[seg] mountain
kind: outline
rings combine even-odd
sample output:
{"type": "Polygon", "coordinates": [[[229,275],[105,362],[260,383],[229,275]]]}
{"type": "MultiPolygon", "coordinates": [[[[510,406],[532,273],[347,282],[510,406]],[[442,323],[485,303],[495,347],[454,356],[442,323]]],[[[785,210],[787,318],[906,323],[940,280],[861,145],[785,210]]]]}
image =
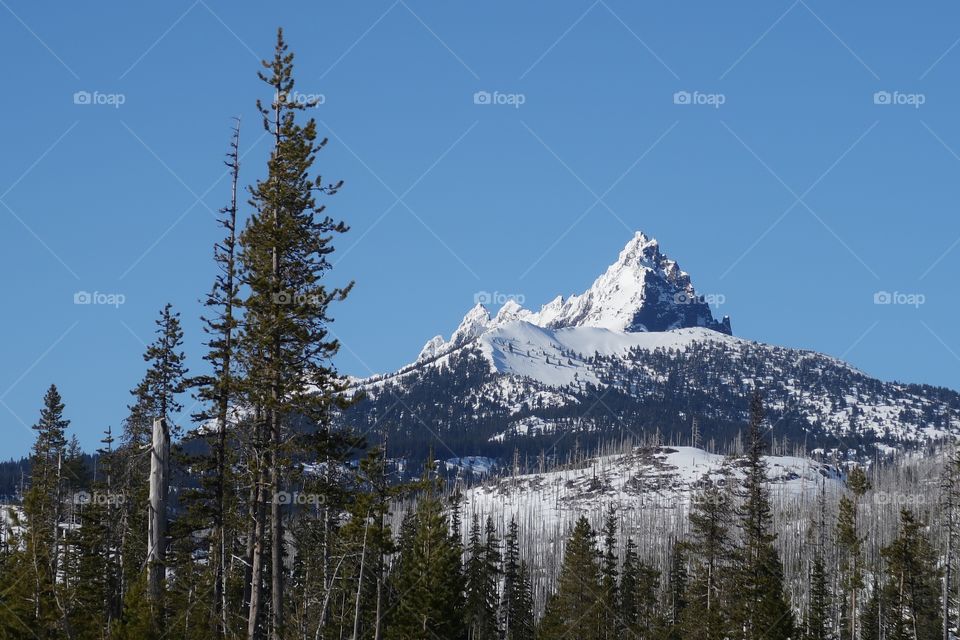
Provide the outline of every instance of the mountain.
{"type": "Polygon", "coordinates": [[[687,273],[681,270],[676,262],[661,253],[658,241],[638,232],[620,253],[618,259],[593,284],[586,292],[565,299],[560,295],[536,312],[524,309],[513,300],[508,300],[493,319],[483,305],[479,303],[469,311],[447,342],[438,334],[422,348],[418,361],[427,360],[471,341],[485,332],[515,321],[523,321],[546,328],[595,327],[625,332],[666,331],[680,328],[703,327],[731,335],[730,319],[726,316],[720,321],[715,320],[705,299],[697,294],[687,273]]]}
{"type": "Polygon", "coordinates": [[[448,340],[438,335],[425,345],[416,361],[394,373],[354,381],[354,389],[365,391],[365,398],[346,413],[344,419],[361,431],[388,436],[392,455],[423,458],[430,449],[443,459],[482,456],[504,459],[515,453],[559,459],[567,452],[625,438],[635,443],[712,444],[714,448],[734,448],[747,421],[749,398],[757,386],[763,391],[773,440],[783,448],[836,450],[853,457],[883,456],[904,448],[914,449],[960,433],[960,394],[944,388],[880,381],[835,358],[810,351],[768,345],[731,335],[729,318],[715,319],[706,300],[697,294],[687,273],[661,252],[657,241],[637,232],[610,267],[582,294],[554,300],[535,312],[508,301],[493,318],[482,304],[470,310],[448,340]]]}

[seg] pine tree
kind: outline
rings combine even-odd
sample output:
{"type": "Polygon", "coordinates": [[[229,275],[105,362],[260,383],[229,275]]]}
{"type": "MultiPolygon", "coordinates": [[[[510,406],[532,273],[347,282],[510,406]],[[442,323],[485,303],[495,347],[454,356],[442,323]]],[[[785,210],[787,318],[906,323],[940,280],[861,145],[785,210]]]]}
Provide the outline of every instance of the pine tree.
{"type": "Polygon", "coordinates": [[[156,504],[151,503],[148,519],[147,580],[147,592],[154,607],[158,622],[162,619],[167,523],[167,497],[169,493],[170,469],[169,453],[171,440],[170,417],[182,409],[178,396],[185,391],[187,385],[183,336],[178,313],[174,312],[169,303],[164,306],[157,321],[156,338],[146,349],[143,358],[149,365],[143,381],[143,389],[150,414],[160,423],[155,425],[151,448],[151,474],[157,469],[157,476],[151,475],[150,482],[158,495],[156,504]]]}
{"type": "Polygon", "coordinates": [[[621,573],[619,610],[622,629],[631,640],[652,638],[658,635],[657,630],[662,622],[658,619],[657,604],[657,595],[659,587],[659,572],[645,563],[638,557],[636,545],[632,539],[628,539],[621,573]]]}
{"type": "Polygon", "coordinates": [[[864,588],[862,564],[862,547],[863,539],[860,533],[857,520],[860,499],[870,488],[870,484],[862,468],[858,466],[851,470],[847,479],[847,486],[853,497],[842,496],[838,504],[837,541],[841,554],[841,586],[845,594],[845,600],[843,609],[846,620],[846,632],[851,640],[857,640],[857,630],[858,594],[864,588]]]}
{"type": "Polygon", "coordinates": [[[734,590],[736,595],[733,610],[737,630],[744,640],[786,640],[792,637],[794,628],[793,614],[783,589],[783,568],[773,543],[776,536],[772,529],[772,514],[767,483],[767,467],[763,457],[765,446],[762,431],[764,413],[761,395],[756,391],[751,401],[748,448],[744,466],[745,476],[743,483],[744,501],[739,512],[743,539],[742,547],[739,551],[739,569],[734,590]]]}
{"type": "Polygon", "coordinates": [[[861,640],[881,640],[882,616],[881,617],[882,605],[882,591],[876,571],[875,573],[869,597],[860,618],[860,636],[861,640]]]}
{"type": "Polygon", "coordinates": [[[569,637],[587,640],[596,640],[599,636],[599,629],[602,617],[600,575],[594,538],[595,534],[586,518],[581,516],[577,521],[566,546],[555,592],[548,598],[539,636],[540,640],[558,640],[569,637]]]}
{"type": "Polygon", "coordinates": [[[431,637],[459,640],[465,637],[463,618],[463,582],[460,552],[450,536],[449,523],[435,489],[430,488],[422,495],[410,520],[406,522],[406,530],[401,537],[400,555],[390,581],[397,596],[385,636],[391,640],[415,640],[431,637]]]}
{"type": "Polygon", "coordinates": [[[689,578],[687,564],[687,545],[682,542],[674,542],[671,548],[669,580],[669,595],[667,616],[668,636],[672,640],[682,637],[681,633],[682,623],[688,603],[686,599],[688,588],[689,578]]]}
{"type": "Polygon", "coordinates": [[[500,608],[504,640],[533,640],[535,630],[531,587],[529,573],[525,563],[521,560],[519,548],[519,528],[515,518],[511,518],[504,541],[503,566],[503,595],[500,608]]]}
{"type": "Polygon", "coordinates": [[[623,626],[629,633],[635,634],[638,626],[639,613],[638,608],[640,575],[639,577],[640,565],[636,544],[631,537],[627,539],[619,589],[619,616],[623,626]]]}
{"type": "Polygon", "coordinates": [[[472,517],[465,575],[466,592],[464,613],[467,629],[467,640],[495,640],[499,635],[496,617],[498,600],[497,595],[499,551],[492,520],[488,520],[485,541],[481,536],[481,529],[478,516],[474,513],[472,517]]]}
{"type": "Polygon", "coordinates": [[[618,582],[619,578],[617,548],[617,521],[615,509],[611,508],[605,520],[602,531],[603,537],[603,545],[601,561],[600,586],[601,592],[600,604],[601,606],[600,637],[606,640],[612,640],[618,637],[624,626],[618,616],[619,604],[618,582]]]}
{"type": "Polygon", "coordinates": [[[56,580],[62,569],[62,553],[67,547],[61,527],[63,516],[64,488],[63,469],[67,448],[66,432],[69,422],[63,416],[65,406],[55,385],[51,385],[44,396],[39,421],[32,427],[37,434],[31,453],[31,471],[30,488],[25,494],[23,506],[28,526],[24,543],[27,565],[31,569],[28,583],[33,587],[30,598],[33,610],[30,622],[38,638],[53,638],[59,633],[66,633],[69,628],[65,608],[56,606],[66,597],[63,586],[56,580]]]}
{"type": "Polygon", "coordinates": [[[830,621],[831,603],[824,557],[825,553],[826,537],[825,492],[822,488],[818,500],[819,510],[813,543],[813,556],[810,567],[808,603],[806,613],[806,629],[805,636],[806,640],[830,640],[830,621]]]}
{"type": "Polygon", "coordinates": [[[903,509],[900,516],[900,529],[898,537],[881,551],[887,565],[887,580],[883,590],[883,637],[887,640],[938,640],[942,635],[940,604],[940,573],[937,567],[937,554],[924,533],[925,525],[917,520],[911,510],[903,509]]]}
{"type": "MultiPolygon", "coordinates": [[[[267,627],[274,640],[284,636],[284,589],[286,544],[282,503],[268,498],[283,492],[288,461],[302,455],[327,464],[342,456],[342,437],[329,428],[331,410],[346,408],[345,384],[330,362],[340,345],[329,333],[329,305],[344,298],[352,285],[330,289],[324,284],[334,235],[347,231],[346,224],[331,219],[314,196],[335,194],[342,183],[327,183],[312,174],[315,157],[328,141],[317,139],[317,125],[312,118],[302,125],[297,122],[298,112],[313,105],[290,99],[294,92],[293,59],[280,29],[273,58],[258,76],[270,87],[273,96],[269,105],[257,102],[265,129],[272,134],[274,143],[265,176],[251,190],[253,212],[240,238],[239,259],[241,282],[249,293],[243,303],[245,323],[237,344],[244,375],[243,386],[246,402],[261,414],[264,437],[255,439],[260,450],[253,453],[266,463],[266,476],[259,482],[258,501],[269,509],[270,608],[267,627]],[[294,418],[312,423],[311,430],[292,429],[294,418]]],[[[262,544],[257,544],[252,564],[256,567],[248,619],[248,638],[259,637],[263,611],[260,584],[266,574],[262,544]]],[[[334,509],[328,504],[324,511],[329,516],[334,509]]]]}
{"type": "Polygon", "coordinates": [[[721,640],[731,634],[730,605],[730,573],[733,545],[731,532],[733,509],[730,493],[712,482],[694,497],[690,510],[691,537],[688,547],[694,566],[694,572],[685,598],[687,603],[683,618],[683,626],[689,634],[696,630],[696,635],[706,640],[721,640]]]}
{"type": "Polygon", "coordinates": [[[212,578],[211,607],[215,633],[224,638],[229,632],[229,606],[227,601],[230,557],[233,533],[230,528],[230,487],[235,469],[233,450],[227,442],[237,440],[231,420],[231,409],[236,403],[236,371],[235,346],[240,320],[239,280],[237,270],[238,201],[240,120],[236,119],[226,163],[231,176],[231,196],[228,205],[220,209],[219,223],[225,230],[225,237],[214,245],[214,260],[219,270],[205,304],[209,314],[203,318],[205,332],[209,337],[206,344],[208,351],[204,358],[210,365],[212,373],[193,379],[199,399],[205,403],[204,409],[194,417],[205,426],[201,435],[206,445],[206,454],[191,461],[191,466],[201,477],[200,489],[192,495],[195,507],[199,508],[206,527],[212,526],[209,536],[212,578]]]}

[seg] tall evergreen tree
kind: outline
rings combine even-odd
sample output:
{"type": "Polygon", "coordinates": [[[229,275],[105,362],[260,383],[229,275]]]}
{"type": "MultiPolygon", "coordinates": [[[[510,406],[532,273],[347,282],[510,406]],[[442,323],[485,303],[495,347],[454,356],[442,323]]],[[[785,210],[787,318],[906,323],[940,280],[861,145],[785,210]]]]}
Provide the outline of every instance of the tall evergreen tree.
{"type": "Polygon", "coordinates": [[[881,552],[887,564],[887,580],[883,590],[883,637],[887,640],[938,640],[941,636],[940,585],[937,553],[924,533],[925,525],[916,519],[911,510],[901,510],[899,536],[881,552]]]}
{"type": "Polygon", "coordinates": [[[739,514],[743,541],[739,553],[739,570],[736,577],[733,610],[737,633],[744,640],[786,640],[792,637],[794,629],[793,613],[784,592],[782,563],[773,545],[776,535],[773,531],[766,462],[764,458],[765,444],[763,434],[764,409],[759,391],[751,399],[747,454],[744,462],[743,501],[739,514]]]}
{"type": "Polygon", "coordinates": [[[841,587],[845,595],[843,610],[845,621],[845,632],[850,640],[857,640],[857,630],[858,596],[865,586],[862,565],[862,550],[863,538],[858,526],[859,503],[864,494],[870,489],[870,484],[863,469],[858,466],[852,469],[848,475],[846,483],[852,497],[842,496],[838,504],[837,541],[841,556],[841,587]]]}
{"type": "Polygon", "coordinates": [[[171,440],[171,416],[183,409],[178,397],[187,387],[185,355],[182,350],[183,334],[178,314],[169,302],[164,306],[157,321],[156,338],[146,349],[143,358],[149,365],[144,378],[142,387],[150,416],[161,422],[153,430],[160,430],[153,434],[150,452],[151,474],[156,467],[158,473],[150,478],[152,490],[158,493],[157,504],[151,503],[148,519],[147,584],[148,593],[159,623],[162,616],[163,583],[165,576],[165,565],[167,522],[167,501],[169,493],[170,471],[169,453],[171,440]]]}
{"type": "Polygon", "coordinates": [[[198,391],[198,399],[204,402],[203,410],[194,417],[206,427],[200,433],[206,445],[205,454],[190,462],[192,466],[201,477],[200,490],[194,493],[194,505],[200,510],[205,527],[210,527],[209,541],[213,587],[210,606],[215,634],[225,637],[230,629],[227,598],[232,538],[230,511],[230,487],[235,469],[233,450],[228,446],[229,440],[238,441],[231,419],[231,410],[237,402],[235,344],[239,329],[241,305],[237,262],[240,119],[236,119],[226,162],[231,178],[231,193],[229,203],[221,209],[218,221],[225,231],[225,237],[214,245],[214,260],[218,269],[211,291],[205,302],[207,312],[203,319],[208,351],[204,358],[210,364],[211,372],[192,380],[198,391]]]}
{"type": "Polygon", "coordinates": [[[689,515],[691,531],[688,548],[695,567],[686,597],[687,605],[683,618],[683,625],[688,634],[694,632],[705,640],[721,640],[732,633],[730,610],[731,591],[730,586],[733,543],[731,530],[732,524],[733,508],[731,496],[726,489],[712,482],[694,497],[689,515]]]}
{"type": "Polygon", "coordinates": [[[65,543],[61,526],[63,518],[64,486],[63,470],[67,448],[66,430],[70,422],[63,417],[65,405],[55,385],[51,385],[45,393],[39,419],[33,427],[36,437],[31,454],[31,471],[30,486],[24,497],[23,507],[28,525],[24,545],[30,575],[27,582],[32,588],[29,596],[32,608],[31,625],[38,638],[54,638],[59,633],[67,633],[69,628],[65,608],[61,606],[66,595],[58,580],[65,543]]]}
{"type": "Polygon", "coordinates": [[[422,495],[401,539],[400,555],[391,579],[397,596],[386,635],[389,640],[415,640],[431,637],[459,640],[465,637],[463,614],[463,581],[460,552],[450,536],[450,524],[435,489],[430,488],[422,495]]]}
{"type": "MultiPolygon", "coordinates": [[[[271,104],[257,103],[266,130],[272,134],[274,144],[265,175],[251,190],[253,212],[241,236],[239,257],[241,281],[249,294],[244,301],[245,321],[238,343],[238,354],[243,366],[246,403],[258,409],[263,418],[264,436],[255,455],[266,461],[267,473],[259,498],[269,509],[270,614],[267,626],[272,639],[284,636],[284,585],[286,545],[283,527],[283,503],[270,498],[284,491],[284,469],[301,454],[325,463],[333,461],[339,436],[329,429],[330,411],[347,406],[343,393],[346,386],[330,362],[340,344],[328,331],[330,303],[344,299],[351,286],[330,289],[324,284],[334,235],[347,231],[347,226],[325,214],[315,196],[336,194],[342,183],[327,183],[312,174],[316,155],[328,142],[318,139],[315,119],[299,124],[296,116],[309,105],[294,99],[293,56],[279,30],[273,60],[264,62],[265,71],[258,75],[271,89],[271,104]],[[313,429],[292,429],[294,419],[311,422],[313,429]]],[[[252,562],[256,569],[248,619],[248,638],[260,637],[262,608],[259,584],[265,575],[262,548],[259,544],[252,562]]]]}
{"type": "Polygon", "coordinates": [[[494,640],[498,637],[497,612],[498,598],[497,589],[499,569],[499,551],[492,520],[488,522],[485,540],[481,535],[481,529],[478,516],[475,512],[472,517],[465,574],[466,595],[464,612],[467,629],[467,640],[494,640]]]}
{"type": "Polygon", "coordinates": [[[821,488],[818,503],[818,514],[812,542],[813,556],[810,562],[808,603],[805,618],[805,640],[827,640],[831,639],[830,628],[831,603],[825,563],[826,530],[825,497],[825,489],[821,488]]]}
{"type": "Polygon", "coordinates": [[[595,640],[599,637],[602,614],[600,571],[594,539],[595,534],[586,518],[582,515],[577,521],[566,546],[555,592],[548,598],[539,636],[540,640],[558,640],[569,637],[587,640],[595,640]]]}
{"type": "Polygon", "coordinates": [[[528,569],[521,559],[519,545],[519,527],[515,518],[511,518],[504,541],[503,564],[503,594],[500,609],[504,640],[533,640],[535,630],[532,593],[528,569]]]}
{"type": "Polygon", "coordinates": [[[618,533],[616,511],[612,507],[606,517],[602,531],[603,537],[603,546],[600,566],[601,570],[600,579],[601,596],[600,601],[601,608],[600,637],[606,640],[612,640],[618,637],[623,628],[622,622],[619,618],[619,599],[618,586],[619,578],[617,549],[618,533]]]}

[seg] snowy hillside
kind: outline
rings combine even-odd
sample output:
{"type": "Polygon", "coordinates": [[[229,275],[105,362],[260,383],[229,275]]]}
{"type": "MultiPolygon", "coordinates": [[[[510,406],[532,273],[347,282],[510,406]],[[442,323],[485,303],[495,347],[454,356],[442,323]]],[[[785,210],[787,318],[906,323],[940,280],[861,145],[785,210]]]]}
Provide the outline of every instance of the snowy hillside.
{"type": "MultiPolygon", "coordinates": [[[[545,522],[571,519],[563,515],[569,512],[575,515],[585,512],[603,513],[612,505],[620,510],[643,509],[686,509],[695,491],[710,482],[733,487],[743,476],[736,460],[691,447],[657,448],[638,448],[631,454],[597,457],[576,468],[496,479],[467,491],[464,502],[466,511],[504,514],[509,521],[510,514],[535,513],[535,519],[545,522]]],[[[840,481],[840,472],[835,467],[803,458],[787,456],[767,456],[771,492],[782,495],[815,494],[824,482],[834,485],[840,481]]]]}

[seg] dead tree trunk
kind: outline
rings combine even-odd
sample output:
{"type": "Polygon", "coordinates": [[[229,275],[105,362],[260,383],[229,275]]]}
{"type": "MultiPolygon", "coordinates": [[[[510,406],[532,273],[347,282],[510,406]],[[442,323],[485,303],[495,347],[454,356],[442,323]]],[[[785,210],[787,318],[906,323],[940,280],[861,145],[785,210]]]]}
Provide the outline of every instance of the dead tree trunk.
{"type": "Polygon", "coordinates": [[[147,547],[148,585],[149,597],[156,608],[161,602],[165,572],[166,529],[167,519],[167,502],[169,479],[170,434],[165,418],[154,419],[151,451],[149,485],[148,539],[147,547]]]}

